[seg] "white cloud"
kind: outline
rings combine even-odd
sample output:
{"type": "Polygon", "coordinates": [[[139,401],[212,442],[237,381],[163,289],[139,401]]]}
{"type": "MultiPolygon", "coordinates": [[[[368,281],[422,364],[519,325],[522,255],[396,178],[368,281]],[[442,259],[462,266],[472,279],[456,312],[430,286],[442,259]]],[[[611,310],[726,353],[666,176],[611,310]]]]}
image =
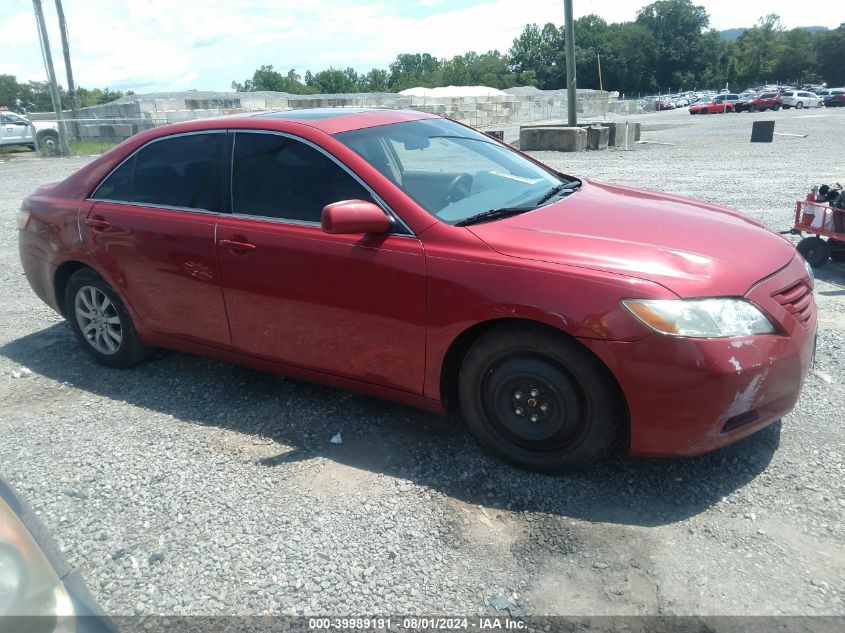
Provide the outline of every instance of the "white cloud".
{"type": "MultiPolygon", "coordinates": [[[[141,90],[228,89],[232,79],[242,80],[261,64],[272,64],[278,69],[319,70],[330,65],[366,71],[373,67],[385,67],[401,52],[429,52],[441,58],[473,50],[480,52],[495,49],[505,52],[526,23],[564,22],[561,0],[420,0],[413,2],[350,0],[227,0],[64,0],[76,78],[79,85],[141,90]]],[[[832,9],[828,0],[810,0],[773,6],[770,0],[745,0],[739,4],[713,0],[704,0],[715,28],[750,26],[764,13],[779,12],[786,27],[816,23],[837,24],[845,18],[843,8],[832,9]]],[[[30,2],[20,2],[18,12],[9,11],[0,24],[0,72],[16,74],[22,80],[45,78],[30,2]]],[[[631,20],[646,0],[575,0],[576,16],[594,12],[611,21],[631,20]]],[[[64,78],[60,44],[53,2],[43,2],[58,76],[64,78]]]]}

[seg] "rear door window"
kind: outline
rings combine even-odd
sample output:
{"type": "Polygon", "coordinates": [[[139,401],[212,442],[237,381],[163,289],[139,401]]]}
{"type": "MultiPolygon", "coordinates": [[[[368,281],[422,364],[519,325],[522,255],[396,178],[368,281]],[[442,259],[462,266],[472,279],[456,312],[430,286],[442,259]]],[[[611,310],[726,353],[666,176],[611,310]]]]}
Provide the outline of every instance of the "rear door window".
{"type": "Polygon", "coordinates": [[[226,133],[202,133],[166,138],[149,144],[136,153],[134,173],[131,186],[131,202],[138,204],[216,211],[220,211],[220,183],[219,166],[226,133]]]}
{"type": "Polygon", "coordinates": [[[135,157],[134,155],[124,162],[109,175],[94,192],[91,197],[95,199],[102,200],[124,202],[130,202],[132,179],[135,157]]]}

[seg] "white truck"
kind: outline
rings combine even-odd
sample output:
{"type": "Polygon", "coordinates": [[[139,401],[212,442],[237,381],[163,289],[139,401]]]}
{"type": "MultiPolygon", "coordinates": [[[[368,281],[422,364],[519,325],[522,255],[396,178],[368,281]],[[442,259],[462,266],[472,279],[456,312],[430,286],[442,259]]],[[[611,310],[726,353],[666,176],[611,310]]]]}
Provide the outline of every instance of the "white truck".
{"type": "Polygon", "coordinates": [[[34,148],[36,139],[41,149],[53,150],[57,149],[59,144],[59,134],[56,122],[44,121],[31,121],[25,117],[7,110],[0,110],[0,147],[20,145],[34,148]]]}

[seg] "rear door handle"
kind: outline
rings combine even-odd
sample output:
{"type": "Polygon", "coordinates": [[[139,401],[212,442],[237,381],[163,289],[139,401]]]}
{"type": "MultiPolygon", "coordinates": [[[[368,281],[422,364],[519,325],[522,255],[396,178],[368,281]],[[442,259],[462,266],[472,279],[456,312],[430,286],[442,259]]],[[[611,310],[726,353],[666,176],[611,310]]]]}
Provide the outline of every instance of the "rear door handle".
{"type": "Polygon", "coordinates": [[[224,239],[218,240],[218,245],[222,247],[229,248],[234,250],[243,251],[252,251],[256,248],[253,244],[246,242],[224,239]]]}
{"type": "Polygon", "coordinates": [[[111,223],[103,219],[91,218],[85,218],[85,224],[90,227],[96,230],[98,229],[101,230],[111,227],[111,223]]]}

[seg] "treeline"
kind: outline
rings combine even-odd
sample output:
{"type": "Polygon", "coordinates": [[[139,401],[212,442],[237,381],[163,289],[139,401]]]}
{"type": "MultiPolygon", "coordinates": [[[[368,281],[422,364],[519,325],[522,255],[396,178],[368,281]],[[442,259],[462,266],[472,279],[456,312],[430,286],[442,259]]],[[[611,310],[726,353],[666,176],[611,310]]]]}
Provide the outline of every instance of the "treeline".
{"type": "MultiPolygon", "coordinates": [[[[721,39],[719,32],[711,28],[707,11],[690,0],[659,0],[642,8],[633,22],[610,23],[593,14],[575,20],[577,79],[578,87],[612,90],[627,94],[664,92],[698,88],[720,88],[728,84],[736,90],[765,83],[813,83],[825,81],[833,86],[845,85],[845,23],[831,30],[813,32],[804,28],[784,29],[777,14],[768,14],[734,40],[721,39]]],[[[367,73],[331,68],[301,76],[293,70],[284,75],[271,65],[261,66],[249,80],[231,83],[237,91],[282,91],[296,94],[398,91],[414,86],[481,85],[503,88],[530,84],[545,90],[565,88],[564,28],[550,23],[543,26],[527,24],[506,54],[493,50],[481,54],[470,52],[443,60],[428,54],[400,54],[387,70],[375,68],[367,73]]]]}
{"type": "MultiPolygon", "coordinates": [[[[1,74],[0,79],[0,105],[16,111],[39,112],[52,111],[53,107],[47,82],[30,81],[25,83],[19,83],[15,75],[1,74]]],[[[131,91],[125,92],[107,89],[77,87],[77,98],[80,107],[102,104],[110,102],[129,94],[135,94],[131,91]]],[[[71,108],[70,98],[64,88],[58,86],[63,109],[67,110],[71,108]]]]}

